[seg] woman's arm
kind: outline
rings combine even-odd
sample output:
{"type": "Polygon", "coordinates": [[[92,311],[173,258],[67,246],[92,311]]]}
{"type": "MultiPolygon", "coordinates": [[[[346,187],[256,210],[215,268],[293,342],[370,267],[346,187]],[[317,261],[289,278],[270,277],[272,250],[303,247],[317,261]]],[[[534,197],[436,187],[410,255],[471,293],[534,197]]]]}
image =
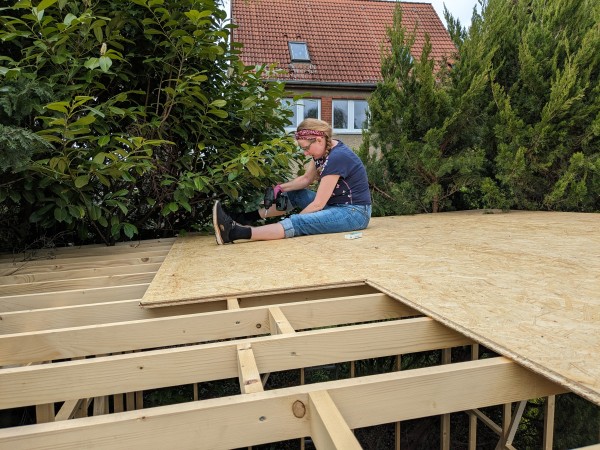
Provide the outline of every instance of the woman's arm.
{"type": "Polygon", "coordinates": [[[322,178],[319,184],[316,195],[315,199],[300,212],[300,214],[304,214],[319,211],[323,209],[331,196],[340,176],[331,174],[333,175],[328,175],[322,178]]]}
{"type": "Polygon", "coordinates": [[[307,188],[311,184],[315,181],[317,177],[317,173],[315,165],[314,160],[311,159],[307,165],[306,170],[304,174],[292,180],[282,184],[280,186],[283,192],[298,190],[307,188]]]}

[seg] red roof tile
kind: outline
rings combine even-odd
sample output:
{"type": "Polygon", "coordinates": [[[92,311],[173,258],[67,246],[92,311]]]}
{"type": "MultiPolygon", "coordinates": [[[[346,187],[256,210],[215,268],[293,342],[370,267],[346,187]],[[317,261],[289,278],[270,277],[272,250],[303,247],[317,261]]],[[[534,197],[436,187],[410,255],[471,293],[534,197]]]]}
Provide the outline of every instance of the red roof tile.
{"type": "MultiPolygon", "coordinates": [[[[243,43],[242,60],[248,65],[273,63],[287,72],[277,77],[283,80],[297,80],[332,83],[373,83],[380,79],[380,66],[381,44],[389,45],[385,28],[391,26],[397,2],[374,0],[232,0],[232,19],[240,27],[234,30],[234,40],[243,43]],[[311,63],[291,63],[287,41],[302,41],[307,42],[311,63]]],[[[420,56],[425,33],[429,34],[432,46],[432,57],[439,61],[443,56],[450,57],[456,50],[447,31],[430,3],[402,3],[403,23],[409,32],[416,28],[416,39],[412,52],[415,57],[420,56]]]]}

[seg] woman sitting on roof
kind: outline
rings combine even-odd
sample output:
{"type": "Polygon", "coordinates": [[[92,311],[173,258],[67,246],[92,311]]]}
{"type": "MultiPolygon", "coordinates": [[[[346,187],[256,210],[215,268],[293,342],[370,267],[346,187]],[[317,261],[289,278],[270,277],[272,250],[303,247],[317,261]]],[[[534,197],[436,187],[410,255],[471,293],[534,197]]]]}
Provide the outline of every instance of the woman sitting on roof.
{"type": "MultiPolygon", "coordinates": [[[[260,240],[272,240],[304,235],[352,231],[367,228],[371,214],[371,200],[366,170],[360,158],[341,141],[332,139],[332,130],[329,124],[321,120],[308,118],[304,120],[298,127],[294,137],[305,155],[311,157],[304,174],[292,180],[274,187],[275,197],[283,191],[288,197],[291,208],[299,208],[301,212],[292,215],[276,223],[255,227],[245,226],[233,220],[223,209],[219,201],[215,202],[213,209],[213,221],[217,243],[221,245],[241,239],[260,240]],[[314,181],[318,181],[317,192],[307,189],[314,181]]],[[[243,215],[244,219],[255,220],[284,215],[288,211],[280,211],[273,205],[267,210],[263,209],[243,215]]]]}

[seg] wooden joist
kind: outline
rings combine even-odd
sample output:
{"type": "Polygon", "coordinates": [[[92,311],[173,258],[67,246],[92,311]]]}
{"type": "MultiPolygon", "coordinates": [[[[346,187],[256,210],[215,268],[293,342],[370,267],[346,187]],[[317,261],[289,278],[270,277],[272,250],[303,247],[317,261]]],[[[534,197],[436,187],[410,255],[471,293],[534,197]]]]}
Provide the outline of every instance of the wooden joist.
{"type": "MultiPolygon", "coordinates": [[[[57,282],[65,280],[72,280],[91,279],[101,277],[106,277],[118,275],[122,276],[127,274],[157,272],[161,265],[161,261],[150,263],[142,263],[133,265],[123,265],[107,267],[97,267],[86,269],[78,269],[54,272],[41,272],[29,274],[15,275],[0,277],[0,288],[4,288],[9,285],[29,284],[47,282],[57,282]]],[[[46,284],[46,288],[50,291],[51,285],[46,284]]]]}
{"type": "Polygon", "coordinates": [[[313,435],[309,395],[325,390],[350,429],[459,411],[561,393],[563,388],[503,358],[488,359],[316,384],[154,408],[142,411],[123,412],[118,415],[90,417],[80,420],[42,424],[26,427],[0,430],[0,446],[15,450],[27,448],[114,448],[116,438],[122,447],[151,448],[169,448],[176,441],[178,449],[197,448],[200,441],[204,448],[227,449],[279,441],[313,435]],[[298,414],[298,401],[307,407],[307,414],[298,414]]]}
{"type": "Polygon", "coordinates": [[[140,299],[148,287],[150,283],[142,283],[129,285],[64,291],[59,291],[48,293],[40,293],[24,295],[17,295],[2,297],[0,305],[2,309],[0,313],[7,312],[60,307],[65,306],[72,306],[105,302],[111,302],[123,300],[140,299]]]}
{"type": "MultiPolygon", "coordinates": [[[[26,363],[34,361],[51,360],[143,349],[172,345],[178,345],[265,334],[271,332],[272,312],[266,307],[251,308],[174,316],[134,321],[127,321],[97,325],[21,333],[0,336],[0,365],[26,363]]],[[[293,332],[294,328],[313,328],[365,321],[398,318],[415,313],[383,294],[378,294],[301,303],[283,304],[277,307],[285,316],[279,316],[283,328],[293,332]],[[335,310],[345,310],[340,314],[332,315],[335,310]],[[288,320],[292,325],[284,325],[288,320]]]]}
{"type": "Polygon", "coordinates": [[[64,328],[72,328],[120,322],[154,319],[179,315],[204,313],[225,310],[224,302],[208,302],[201,304],[186,305],[172,308],[158,308],[148,309],[139,307],[139,299],[134,299],[84,305],[79,305],[1,313],[2,323],[0,330],[0,335],[52,330],[64,328]]]}
{"type": "Polygon", "coordinates": [[[74,279],[66,279],[25,283],[0,285],[0,296],[4,297],[54,292],[59,291],[69,291],[85,289],[100,288],[150,283],[156,274],[156,270],[152,270],[148,272],[142,272],[140,267],[140,271],[133,273],[74,279]]]}
{"type": "MultiPolygon", "coordinates": [[[[88,398],[125,392],[238,377],[237,355],[237,341],[227,341],[216,343],[125,354],[96,358],[0,370],[0,409],[81,398],[88,398]]],[[[471,344],[469,339],[427,318],[418,318],[361,325],[330,328],[291,334],[285,334],[247,339],[243,342],[251,345],[260,373],[272,372],[356,360],[431,350],[471,344]]]]}
{"type": "Polygon", "coordinates": [[[164,238],[166,239],[143,240],[132,242],[121,242],[117,243],[113,246],[108,246],[101,244],[94,244],[82,246],[60,247],[31,250],[23,253],[9,254],[11,253],[0,254],[0,263],[13,263],[59,259],[78,258],[92,256],[98,258],[106,258],[111,256],[127,254],[128,255],[142,253],[150,251],[164,251],[168,252],[177,238],[164,238]]]}

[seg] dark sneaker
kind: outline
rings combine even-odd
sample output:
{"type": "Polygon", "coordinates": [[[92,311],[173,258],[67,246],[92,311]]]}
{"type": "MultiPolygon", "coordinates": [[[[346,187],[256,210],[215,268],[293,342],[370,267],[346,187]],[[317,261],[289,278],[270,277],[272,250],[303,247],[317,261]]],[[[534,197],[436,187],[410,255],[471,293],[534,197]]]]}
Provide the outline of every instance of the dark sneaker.
{"type": "Polygon", "coordinates": [[[235,226],[235,222],[231,218],[223,209],[218,199],[214,204],[213,209],[213,222],[217,244],[221,245],[232,242],[229,237],[231,229],[235,226]]]}

